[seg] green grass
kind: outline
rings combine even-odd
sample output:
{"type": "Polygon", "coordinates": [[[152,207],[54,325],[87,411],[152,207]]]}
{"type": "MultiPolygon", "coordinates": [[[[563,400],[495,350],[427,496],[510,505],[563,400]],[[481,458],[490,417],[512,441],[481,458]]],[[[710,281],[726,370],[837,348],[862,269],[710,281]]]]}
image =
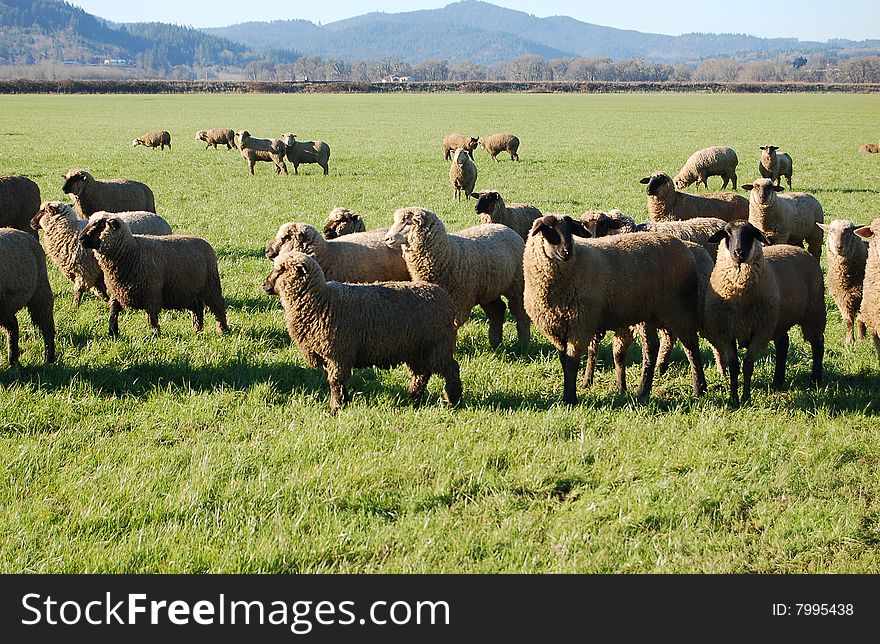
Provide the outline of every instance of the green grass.
{"type": "MultiPolygon", "coordinates": [[[[159,210],[178,232],[205,236],[218,252],[232,333],[221,338],[207,315],[206,332],[196,336],[185,313],[162,314],[162,337],[153,339],[141,312],[124,312],[119,342],[107,338],[107,307],[91,296],[73,312],[71,286],[51,267],[60,363],[44,367],[41,340],[22,313],[22,363],[0,371],[0,572],[880,572],[880,376],[871,346],[844,347],[842,322],[829,297],[825,383],[810,391],[808,350],[794,331],[787,392],[771,391],[772,358],[766,353],[756,367],[753,405],[733,411],[704,344],[710,393],[697,402],[689,400],[689,374],[681,352],[646,404],[615,393],[609,350],[604,348],[595,386],[574,410],[560,405],[562,373],[551,347],[536,329],[528,355],[516,354],[512,323],[499,350],[489,350],[481,312],[461,330],[458,351],[465,391],[461,407],[447,410],[441,403],[442,380],[432,379],[428,401],[420,408],[407,401],[405,370],[357,371],[351,381],[352,404],[331,418],[324,376],[306,365],[286,336],[279,304],[259,288],[270,267],[261,251],[280,223],[296,218],[319,225],[332,207],[344,205],[366,214],[369,228],[388,225],[394,208],[418,204],[435,210],[452,230],[476,223],[472,203],[453,202],[440,140],[448,132],[483,134],[508,130],[520,135],[522,163],[491,163],[481,150],[475,154],[480,174],[476,187],[500,189],[509,201],[529,201],[550,213],[616,207],[643,219],[646,215],[644,188],[637,180],[658,168],[674,173],[695,148],[726,144],[739,151],[741,183],[755,178],[759,144],[775,143],[794,157],[794,188],[815,193],[831,217],[867,222],[880,214],[879,159],[857,155],[858,144],[876,140],[877,95],[628,95],[0,96],[0,172],[22,172],[39,182],[44,200],[63,199],[61,175],[72,167],[87,167],[98,177],[128,176],[152,186],[159,210]],[[246,128],[259,137],[290,131],[331,144],[331,176],[323,177],[317,165],[302,166],[300,176],[276,177],[264,163],[251,178],[237,152],[204,150],[194,131],[215,126],[246,128]],[[134,137],[159,127],[171,131],[175,149],[171,153],[128,147],[134,137]]],[[[639,378],[635,348],[627,376],[631,384],[639,378]]]]}

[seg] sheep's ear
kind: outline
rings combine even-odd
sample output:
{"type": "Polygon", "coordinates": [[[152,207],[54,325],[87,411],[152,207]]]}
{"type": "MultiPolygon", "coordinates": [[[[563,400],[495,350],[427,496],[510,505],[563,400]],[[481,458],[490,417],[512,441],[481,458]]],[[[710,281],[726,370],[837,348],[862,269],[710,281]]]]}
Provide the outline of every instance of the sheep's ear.
{"type": "Polygon", "coordinates": [[[772,151],[778,150],[780,148],[777,146],[769,146],[769,149],[772,151]]]}
{"type": "Polygon", "coordinates": [[[753,232],[754,238],[759,240],[764,246],[770,245],[770,243],[763,231],[755,227],[753,232]]]}
{"type": "Polygon", "coordinates": [[[571,235],[587,238],[592,237],[591,233],[585,228],[582,222],[575,220],[566,214],[565,219],[569,227],[569,231],[571,235]]]}
{"type": "Polygon", "coordinates": [[[530,236],[540,234],[552,245],[556,245],[561,243],[562,239],[558,232],[550,225],[539,219],[533,226],[530,236]]]}
{"type": "Polygon", "coordinates": [[[624,220],[607,217],[607,226],[611,229],[620,229],[626,227],[627,223],[629,223],[624,220]]]}
{"type": "Polygon", "coordinates": [[[746,184],[739,186],[745,191],[750,191],[753,189],[753,185],[751,184],[746,184]]]}
{"type": "Polygon", "coordinates": [[[648,184],[650,181],[650,177],[644,177],[646,178],[642,178],[639,182],[641,184],[648,184]]]}
{"type": "Polygon", "coordinates": [[[305,265],[301,263],[297,263],[295,267],[296,276],[305,277],[308,275],[308,270],[305,265]]]}
{"type": "Polygon", "coordinates": [[[861,226],[863,227],[856,228],[853,232],[860,237],[864,239],[869,240],[874,238],[874,233],[870,226],[861,226]]]}
{"type": "Polygon", "coordinates": [[[728,234],[726,228],[722,228],[716,232],[708,238],[708,243],[715,244],[719,243],[724,239],[728,238],[728,234]]]}
{"type": "Polygon", "coordinates": [[[113,217],[107,219],[107,223],[108,227],[112,230],[116,230],[119,229],[120,223],[118,218],[113,217]]]}
{"type": "Polygon", "coordinates": [[[819,226],[822,230],[826,232],[830,232],[831,229],[829,225],[817,222],[817,226],[819,226]]]}
{"type": "Polygon", "coordinates": [[[361,216],[359,214],[355,213],[351,214],[351,219],[352,221],[361,220],[361,216]]]}
{"type": "Polygon", "coordinates": [[[776,192],[781,192],[785,189],[781,186],[774,186],[773,189],[776,192]]]}
{"type": "Polygon", "coordinates": [[[764,150],[768,147],[766,146],[759,146],[759,148],[758,149],[763,151],[764,150]]]}
{"type": "Polygon", "coordinates": [[[422,214],[420,213],[413,213],[411,216],[411,221],[413,224],[420,225],[424,223],[424,218],[422,214]]]}

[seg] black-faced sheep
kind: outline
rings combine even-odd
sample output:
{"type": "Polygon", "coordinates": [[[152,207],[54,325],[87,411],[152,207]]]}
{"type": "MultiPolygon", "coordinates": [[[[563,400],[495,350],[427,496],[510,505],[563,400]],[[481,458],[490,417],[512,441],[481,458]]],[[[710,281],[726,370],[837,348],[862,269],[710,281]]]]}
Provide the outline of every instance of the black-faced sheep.
{"type": "Polygon", "coordinates": [[[323,272],[313,257],[297,252],[288,252],[278,257],[263,286],[267,293],[277,293],[283,305],[287,330],[309,364],[325,371],[330,389],[330,409],[334,414],[348,398],[347,384],[353,368],[407,366],[411,377],[409,395],[416,399],[423,398],[430,376],[436,372],[445,379],[445,400],[453,405],[459,401],[462,390],[458,364],[454,358],[457,331],[452,301],[444,289],[434,284],[390,282],[371,284],[346,284],[326,280],[323,272]]]}
{"type": "Polygon", "coordinates": [[[523,306],[522,239],[510,228],[497,224],[483,224],[448,235],[443,223],[436,214],[423,208],[411,207],[395,210],[394,224],[385,237],[390,247],[402,247],[404,259],[412,279],[438,284],[450,294],[455,305],[456,326],[461,326],[468,318],[473,307],[479,304],[485,310],[489,323],[489,344],[494,348],[501,344],[505,310],[503,296],[507,298],[510,310],[516,322],[518,341],[522,347],[529,345],[530,321],[523,306]]]}
{"type": "Polygon", "coordinates": [[[361,215],[345,207],[337,207],[330,212],[326,223],[323,232],[325,239],[332,239],[353,233],[366,232],[366,225],[361,215]]]}
{"type": "Polygon", "coordinates": [[[634,231],[637,225],[634,219],[617,209],[613,209],[608,211],[588,211],[583,213],[580,217],[580,222],[589,233],[591,238],[598,238],[616,234],[622,234],[634,231]]]}
{"type": "Polygon", "coordinates": [[[190,310],[195,331],[202,331],[205,305],[216,318],[220,333],[227,333],[226,307],[221,288],[216,254],[210,244],[202,238],[174,235],[164,236],[132,235],[127,223],[113,214],[95,213],[79,236],[84,247],[94,250],[109,294],[111,311],[109,327],[110,335],[115,338],[119,336],[118,315],[124,307],[146,311],[151,330],[158,336],[160,330],[158,317],[161,309],[190,310]]]}
{"type": "Polygon", "coordinates": [[[297,141],[295,134],[289,133],[285,133],[281,139],[285,146],[287,160],[293,165],[295,174],[298,174],[298,166],[302,164],[318,164],[323,170],[324,175],[329,174],[329,168],[330,148],[328,144],[322,141],[297,141]]]}
{"type": "Polygon", "coordinates": [[[450,161],[450,156],[453,151],[458,148],[462,148],[468,151],[469,156],[473,159],[473,152],[477,147],[479,138],[475,137],[470,137],[455,133],[446,135],[443,140],[444,154],[445,161],[450,161]]]}
{"type": "Polygon", "coordinates": [[[29,223],[33,217],[40,209],[40,191],[38,185],[30,179],[21,175],[0,175],[0,227],[8,227],[20,230],[36,236],[29,223]]]}
{"type": "Polygon", "coordinates": [[[269,139],[252,137],[247,130],[236,132],[239,151],[242,157],[248,161],[249,173],[253,176],[255,162],[260,161],[274,163],[276,174],[288,174],[287,167],[285,162],[286,148],[283,142],[279,139],[269,139]]]}
{"type": "Polygon", "coordinates": [[[484,149],[494,161],[497,161],[497,155],[504,151],[508,152],[512,161],[519,161],[518,150],[520,143],[519,139],[515,135],[508,133],[500,133],[478,138],[478,145],[484,149]]]}
{"type": "Polygon", "coordinates": [[[730,378],[730,403],[739,404],[738,386],[739,364],[737,347],[746,349],[743,361],[743,402],[750,400],[752,372],[757,355],[773,340],[776,347],[774,387],[784,386],[786,363],[789,344],[788,330],[795,325],[800,326],[805,340],[811,345],[812,357],[811,383],[817,384],[821,381],[826,319],[823,278],[818,262],[802,249],[787,245],[763,247],[769,242],[762,231],[745,220],[730,223],[713,237],[712,241],[720,244],[717,259],[705,298],[704,323],[708,339],[719,351],[730,378]]]}
{"type": "Polygon", "coordinates": [[[708,190],[707,179],[711,176],[720,176],[723,180],[722,189],[723,191],[731,180],[734,191],[737,187],[737,176],[735,171],[738,164],[737,155],[732,148],[724,146],[713,146],[696,151],[692,154],[679,172],[674,178],[674,184],[677,189],[681,190],[696,182],[698,187],[701,182],[708,190]]]}
{"type": "Polygon", "coordinates": [[[196,132],[196,140],[206,142],[206,149],[212,147],[216,150],[218,145],[226,145],[228,150],[237,147],[235,140],[235,131],[229,128],[213,128],[209,130],[200,130],[196,132]]]}
{"type": "Polygon", "coordinates": [[[769,244],[787,244],[801,246],[806,240],[810,254],[817,258],[821,255],[823,232],[816,224],[824,222],[824,214],[820,202],[812,195],[801,192],[778,194],[784,189],[780,186],[774,186],[770,179],[759,179],[752,184],[742,185],[743,190],[750,190],[748,221],[763,232],[769,244]]]}
{"type": "Polygon", "coordinates": [[[853,232],[860,226],[849,220],[834,220],[828,224],[817,224],[827,233],[826,246],[826,255],[828,268],[827,279],[828,289],[838,308],[846,326],[845,345],[854,344],[854,330],[857,330],[858,340],[864,339],[866,330],[864,322],[858,317],[862,300],[863,288],[868,250],[867,243],[853,232]]]}
{"type": "Polygon", "coordinates": [[[864,226],[854,230],[855,234],[869,242],[869,253],[866,265],[863,287],[863,296],[860,308],[860,317],[870,331],[877,355],[880,361],[880,218],[873,221],[869,226],[864,226]]]}
{"type": "Polygon", "coordinates": [[[6,334],[8,343],[7,354],[10,367],[17,363],[20,355],[19,340],[19,326],[16,313],[22,308],[26,307],[35,326],[40,329],[44,342],[46,363],[55,362],[55,327],[53,313],[53,296],[48,279],[45,254],[38,241],[30,234],[11,228],[0,228],[0,326],[6,334]]]}
{"type": "Polygon", "coordinates": [[[478,173],[476,166],[464,149],[458,147],[453,154],[449,170],[449,178],[453,193],[455,199],[459,201],[463,192],[467,200],[469,200],[474,189],[478,173]]]}
{"type": "Polygon", "coordinates": [[[162,130],[164,131],[155,131],[146,133],[132,141],[132,147],[143,146],[151,148],[159,148],[163,151],[166,144],[171,151],[171,136],[169,132],[162,130]]]}
{"type": "Polygon", "coordinates": [[[505,204],[500,192],[493,190],[483,190],[473,196],[477,199],[475,210],[480,217],[481,223],[493,223],[505,225],[513,229],[525,240],[535,219],[541,216],[541,211],[530,204],[520,203],[505,204]]]}
{"type": "Polygon", "coordinates": [[[712,193],[700,196],[677,191],[671,178],[663,172],[654,172],[651,176],[641,179],[640,183],[646,185],[647,203],[650,220],[655,221],[686,220],[698,217],[713,217],[728,221],[749,218],[749,203],[747,199],[732,192],[712,193]]]}
{"type": "Polygon", "coordinates": [[[96,179],[85,169],[71,169],[64,177],[63,192],[71,196],[77,213],[80,218],[87,219],[97,211],[112,212],[145,211],[156,212],[154,196],[152,190],[145,184],[137,181],[122,179],[112,179],[102,180],[96,179]]]}
{"type": "Polygon", "coordinates": [[[788,184],[790,190],[792,185],[793,164],[791,157],[788,153],[777,153],[778,146],[766,145],[758,147],[762,152],[758,168],[761,177],[770,179],[775,182],[777,186],[781,184],[781,180],[784,176],[788,184]]]}
{"type": "Polygon", "coordinates": [[[860,145],[858,152],[864,154],[873,154],[880,153],[880,145],[873,143],[869,143],[860,145]]]}

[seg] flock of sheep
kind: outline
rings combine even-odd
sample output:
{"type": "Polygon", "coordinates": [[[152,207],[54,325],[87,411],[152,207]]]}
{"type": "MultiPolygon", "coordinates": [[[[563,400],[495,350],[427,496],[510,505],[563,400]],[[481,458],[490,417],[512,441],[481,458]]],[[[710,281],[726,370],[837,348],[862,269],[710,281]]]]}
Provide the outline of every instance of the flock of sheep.
{"type": "MultiPolygon", "coordinates": [[[[499,346],[507,309],[515,321],[519,347],[527,346],[533,321],[557,349],[563,372],[563,402],[576,405],[581,356],[587,356],[583,387],[592,384],[599,342],[611,330],[618,390],[626,391],[625,355],[636,334],[641,338],[642,368],[638,396],[649,395],[656,371],[665,372],[672,346],[680,340],[690,364],[694,397],[706,392],[706,380],[699,350],[700,335],[713,347],[717,369],[729,377],[731,404],[748,401],[755,358],[772,340],[775,346],[774,386],[784,386],[790,327],[799,326],[812,351],[811,383],[821,382],[826,320],[823,275],[819,265],[823,236],[827,232],[828,286],[846,324],[847,345],[869,332],[880,359],[880,218],[867,227],[839,219],[825,225],[822,205],[811,194],[782,191],[782,179],[792,188],[793,159],[770,144],[760,148],[759,179],[745,186],[750,198],[727,192],[696,195],[681,190],[717,175],[737,189],[737,154],[722,145],[695,152],[674,178],[660,171],[643,178],[650,220],[641,224],[618,210],[590,211],[578,217],[546,213],[529,204],[507,204],[498,190],[475,191],[474,149],[481,145],[494,160],[502,150],[518,161],[519,138],[507,133],[489,137],[446,136],[443,145],[455,196],[475,197],[480,224],[450,234],[437,214],[420,206],[396,209],[391,227],[367,231],[361,215],[346,208],[334,208],[322,233],[304,222],[284,222],[264,251],[273,266],[262,287],[281,299],[287,331],[310,365],[326,372],[333,413],[348,399],[346,385],[354,368],[406,364],[411,378],[410,395],[421,398],[432,373],[444,377],[446,402],[456,404],[463,393],[455,351],[458,330],[478,304],[487,314],[489,345],[499,346]],[[739,349],[744,350],[742,397],[739,393],[739,349]]],[[[17,311],[26,307],[44,337],[46,362],[55,361],[53,303],[45,256],[74,284],[74,305],[89,290],[110,303],[109,334],[118,337],[118,315],[123,308],[145,310],[152,331],[158,334],[161,309],[189,310],[196,330],[202,330],[205,306],[214,314],[221,334],[228,330],[216,254],[205,239],[171,234],[171,226],[156,213],[153,191],[142,182],[120,179],[95,179],[87,170],[71,169],[64,177],[63,190],[73,202],[41,202],[37,185],[20,175],[0,175],[0,304],[0,324],[7,333],[9,364],[19,359],[17,311]],[[43,230],[44,253],[36,231],[43,230]]],[[[321,164],[326,175],[330,149],[322,142],[297,143],[293,134],[279,139],[255,139],[247,132],[217,128],[196,133],[209,146],[237,147],[253,172],[254,161],[269,161],[286,174],[284,162],[321,164]]],[[[141,136],[132,145],[171,146],[163,130],[141,136]]]]}

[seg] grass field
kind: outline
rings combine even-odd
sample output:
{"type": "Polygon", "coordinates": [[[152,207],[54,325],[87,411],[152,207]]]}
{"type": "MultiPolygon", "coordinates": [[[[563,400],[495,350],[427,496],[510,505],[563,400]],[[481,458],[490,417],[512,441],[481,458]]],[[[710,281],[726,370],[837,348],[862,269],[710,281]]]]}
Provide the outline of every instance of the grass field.
{"type": "MultiPolygon", "coordinates": [[[[512,323],[499,350],[489,350],[481,312],[460,330],[458,350],[465,391],[461,406],[449,410],[441,403],[442,380],[432,379],[427,403],[416,407],[407,400],[405,369],[356,372],[350,385],[354,402],[331,418],[324,375],[306,366],[284,330],[280,305],[259,288],[270,267],[261,252],[280,222],[297,219],[320,225],[332,207],[345,205],[366,215],[369,227],[388,226],[395,207],[420,204],[437,212],[452,230],[476,223],[473,204],[452,202],[440,141],[445,133],[517,132],[522,141],[519,165],[477,150],[478,188],[499,188],[509,201],[530,201],[548,213],[617,207],[641,220],[647,217],[642,177],[659,168],[673,174],[694,149],[722,143],[738,150],[740,183],[755,179],[759,145],[775,143],[794,157],[794,187],[817,195],[830,218],[867,222],[880,215],[880,159],[857,155],[858,144],[877,140],[878,95],[629,95],[2,96],[0,102],[0,171],[26,174],[39,183],[44,200],[63,199],[61,174],[85,166],[97,177],[127,176],[152,186],[159,211],[178,232],[205,236],[217,250],[232,332],[221,338],[208,314],[205,333],[196,336],[185,313],[163,313],[161,338],[151,338],[143,312],[123,312],[119,342],[107,337],[107,307],[91,295],[74,312],[71,285],[50,267],[58,332],[59,364],[42,365],[42,341],[22,312],[22,365],[0,372],[0,572],[880,572],[880,371],[870,343],[844,348],[842,323],[830,297],[824,384],[808,390],[809,355],[797,331],[792,333],[788,391],[771,391],[772,359],[767,352],[756,367],[752,406],[729,409],[725,386],[703,345],[710,393],[696,403],[689,399],[689,373],[681,351],[647,403],[615,393],[609,350],[604,346],[596,383],[574,410],[561,406],[562,373],[552,348],[536,329],[527,356],[516,353],[512,323]],[[252,178],[236,151],[206,151],[193,132],[215,126],[246,128],[259,137],[289,132],[330,142],[331,174],[324,178],[316,165],[300,166],[300,176],[278,177],[263,163],[252,178]],[[174,138],[172,153],[129,147],[131,139],[152,129],[168,129],[174,138]]],[[[636,383],[639,367],[634,347],[627,379],[636,383]]]]}

